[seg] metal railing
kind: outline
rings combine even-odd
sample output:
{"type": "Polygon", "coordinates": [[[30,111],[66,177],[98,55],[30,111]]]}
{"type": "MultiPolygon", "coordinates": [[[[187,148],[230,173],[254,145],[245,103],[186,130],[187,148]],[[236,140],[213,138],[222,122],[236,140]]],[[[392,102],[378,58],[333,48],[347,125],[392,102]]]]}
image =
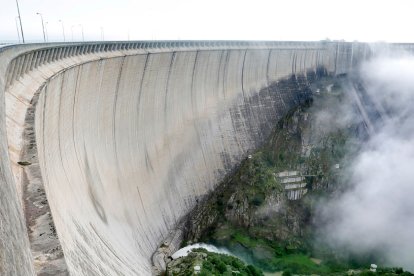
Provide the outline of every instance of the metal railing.
{"type": "Polygon", "coordinates": [[[59,60],[76,56],[97,53],[101,53],[117,51],[142,51],[143,53],[153,51],[177,51],[218,49],[270,49],[274,48],[281,49],[319,49],[324,48],[324,44],[320,42],[288,42],[266,41],[137,41],[133,42],[99,42],[71,43],[67,43],[67,45],[58,44],[58,46],[45,44],[45,47],[38,49],[26,52],[14,58],[10,63],[7,71],[6,80],[6,89],[15,81],[24,75],[38,67],[59,60]]]}

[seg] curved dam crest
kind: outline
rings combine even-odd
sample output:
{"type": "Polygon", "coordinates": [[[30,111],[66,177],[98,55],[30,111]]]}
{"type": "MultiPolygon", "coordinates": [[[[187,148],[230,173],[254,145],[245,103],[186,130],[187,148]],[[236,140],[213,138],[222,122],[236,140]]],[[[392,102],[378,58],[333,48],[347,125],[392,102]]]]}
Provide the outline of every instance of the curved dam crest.
{"type": "Polygon", "coordinates": [[[0,97],[3,110],[0,116],[2,141],[1,145],[0,202],[0,275],[31,275],[35,273],[24,213],[22,192],[27,184],[24,179],[25,168],[19,164],[28,144],[22,133],[31,127],[35,135],[38,163],[48,202],[69,272],[73,275],[151,275],[151,256],[160,244],[202,197],[210,191],[251,151],[258,147],[270,133],[274,124],[290,109],[309,96],[306,87],[320,74],[341,74],[347,72],[361,60],[369,56],[369,47],[365,44],[334,42],[167,42],[134,42],[30,45],[1,48],[0,56],[0,82],[4,97],[0,97]],[[27,122],[29,111],[34,112],[34,127],[27,122]]]}

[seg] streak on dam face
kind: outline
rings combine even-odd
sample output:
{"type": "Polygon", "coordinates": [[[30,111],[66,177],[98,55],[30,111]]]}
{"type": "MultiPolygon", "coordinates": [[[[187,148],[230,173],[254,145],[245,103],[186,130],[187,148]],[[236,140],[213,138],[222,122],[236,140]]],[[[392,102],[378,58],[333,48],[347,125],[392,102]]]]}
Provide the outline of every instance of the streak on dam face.
{"type": "Polygon", "coordinates": [[[147,275],[151,273],[151,256],[166,237],[193,207],[196,201],[213,189],[248,153],[256,148],[269,134],[273,124],[290,109],[309,96],[305,87],[321,73],[334,74],[346,73],[368,54],[366,44],[311,42],[184,42],[156,42],[57,44],[17,46],[4,49],[0,53],[2,101],[4,112],[0,112],[2,142],[1,146],[0,203],[0,274],[33,275],[33,268],[23,213],[20,207],[23,168],[17,164],[26,145],[21,136],[26,123],[25,116],[36,92],[39,96],[35,112],[35,133],[39,163],[43,182],[69,272],[73,275],[147,275]]]}

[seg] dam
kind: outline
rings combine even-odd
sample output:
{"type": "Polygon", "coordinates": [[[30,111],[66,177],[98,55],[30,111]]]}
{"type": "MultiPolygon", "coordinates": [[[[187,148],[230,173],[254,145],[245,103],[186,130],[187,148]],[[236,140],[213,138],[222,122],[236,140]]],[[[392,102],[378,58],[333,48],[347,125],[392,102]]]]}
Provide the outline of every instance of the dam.
{"type": "MultiPolygon", "coordinates": [[[[337,75],[349,73],[360,61],[369,57],[372,51],[369,45],[361,43],[330,42],[162,41],[140,42],[105,42],[33,44],[0,47],[0,133],[1,137],[0,194],[0,275],[34,275],[38,270],[33,254],[33,230],[28,222],[30,199],[27,195],[28,187],[35,184],[43,187],[59,243],[63,251],[67,270],[72,275],[150,275],[153,271],[154,253],[198,202],[207,194],[270,134],[273,125],[293,107],[310,96],[306,87],[321,75],[337,75]]],[[[400,44],[393,47],[413,49],[412,45],[400,44]]],[[[42,224],[39,215],[35,222],[42,224]]],[[[173,251],[178,245],[171,243],[173,251]]]]}

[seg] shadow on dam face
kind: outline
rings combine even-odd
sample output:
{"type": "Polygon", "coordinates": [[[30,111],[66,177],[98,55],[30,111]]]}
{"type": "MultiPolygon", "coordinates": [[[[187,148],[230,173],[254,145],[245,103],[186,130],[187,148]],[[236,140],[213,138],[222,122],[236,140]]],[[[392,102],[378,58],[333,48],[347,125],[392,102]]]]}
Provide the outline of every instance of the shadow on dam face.
{"type": "MultiPolygon", "coordinates": [[[[62,47],[36,48],[27,54],[24,48],[19,56],[8,63],[2,83],[4,87],[6,112],[1,117],[6,126],[11,166],[3,161],[2,166],[9,175],[1,175],[9,190],[0,190],[9,198],[1,202],[2,206],[13,206],[18,211],[2,214],[1,219],[9,218],[9,225],[21,225],[24,217],[19,204],[20,191],[33,184],[28,170],[37,164],[41,184],[45,191],[68,271],[73,275],[147,275],[152,273],[151,256],[199,200],[215,187],[247,154],[255,149],[267,138],[276,122],[290,109],[310,96],[308,85],[320,75],[346,72],[356,58],[349,56],[357,51],[352,44],[300,43],[283,43],[248,45],[196,46],[144,49],[125,43],[120,46],[82,45],[75,49],[62,47]],[[15,138],[26,129],[31,129],[35,139],[37,152],[29,156],[30,139],[15,138]],[[34,162],[25,168],[16,164],[21,161],[34,162]],[[27,121],[27,112],[32,112],[32,119],[27,121]],[[22,177],[25,173],[29,176],[26,183],[22,177]]],[[[12,235],[12,229],[1,229],[0,235],[22,237],[19,242],[0,244],[0,252],[5,249],[14,254],[22,265],[18,268],[15,261],[0,266],[0,271],[15,272],[19,275],[32,275],[34,270],[32,256],[39,256],[29,250],[33,237],[28,240],[25,228],[23,224],[12,235]]],[[[0,261],[8,259],[5,255],[0,255],[0,261]]]]}

